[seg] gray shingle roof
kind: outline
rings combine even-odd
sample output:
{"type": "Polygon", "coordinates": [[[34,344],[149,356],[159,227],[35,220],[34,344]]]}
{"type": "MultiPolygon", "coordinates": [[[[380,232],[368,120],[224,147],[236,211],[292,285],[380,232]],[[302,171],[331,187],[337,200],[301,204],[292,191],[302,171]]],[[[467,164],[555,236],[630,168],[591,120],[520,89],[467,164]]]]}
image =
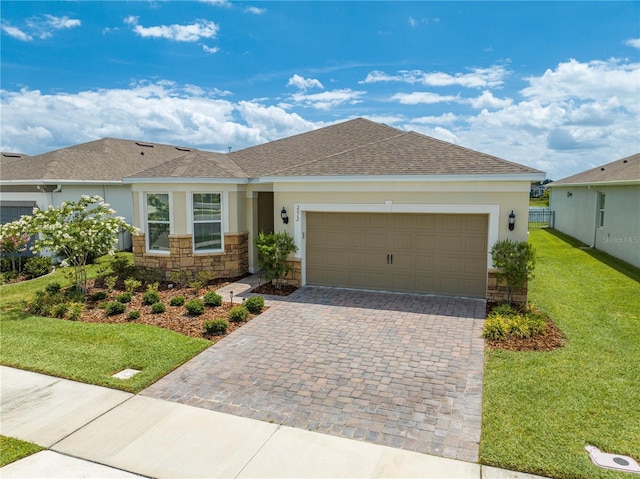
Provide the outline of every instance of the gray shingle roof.
{"type": "Polygon", "coordinates": [[[187,178],[241,178],[246,179],[247,175],[229,158],[227,154],[194,150],[179,158],[173,159],[154,167],[148,169],[135,175],[135,178],[178,178],[182,177],[187,178]]]}
{"type": "Polygon", "coordinates": [[[170,160],[184,156],[195,149],[161,144],[109,138],[103,139],[77,145],[30,157],[21,158],[20,162],[2,163],[2,181],[46,180],[95,181],[101,182],[121,181],[123,177],[140,172],[170,160]]]}
{"type": "Polygon", "coordinates": [[[452,144],[413,132],[402,132],[395,129],[396,135],[345,151],[313,160],[287,169],[282,169],[274,173],[274,176],[369,176],[388,175],[392,176],[419,175],[470,175],[540,173],[540,171],[520,164],[508,162],[499,158],[452,144]]]}
{"type": "Polygon", "coordinates": [[[548,186],[593,183],[599,183],[629,181],[640,181],[640,152],[628,157],[570,176],[549,184],[548,186]]]}

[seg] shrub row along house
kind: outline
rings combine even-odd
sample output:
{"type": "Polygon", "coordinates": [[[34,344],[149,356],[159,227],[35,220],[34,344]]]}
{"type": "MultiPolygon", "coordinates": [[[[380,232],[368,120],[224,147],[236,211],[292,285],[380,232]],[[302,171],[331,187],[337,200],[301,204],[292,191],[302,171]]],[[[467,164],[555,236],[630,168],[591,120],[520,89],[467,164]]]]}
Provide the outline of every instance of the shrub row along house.
{"type": "MultiPolygon", "coordinates": [[[[490,298],[495,287],[490,250],[498,239],[526,240],[530,183],[545,180],[544,172],[412,132],[408,132],[360,118],[230,153],[215,153],[188,148],[108,138],[28,158],[3,168],[2,181],[3,202],[28,200],[42,207],[86,194],[99,194],[141,232],[132,238],[135,263],[167,271],[208,269],[225,278],[258,271],[253,238],[260,232],[286,232],[293,236],[298,250],[290,259],[294,270],[288,281],[301,285],[319,285],[490,298]]],[[[129,238],[122,238],[123,247],[129,247],[129,238]]]]}

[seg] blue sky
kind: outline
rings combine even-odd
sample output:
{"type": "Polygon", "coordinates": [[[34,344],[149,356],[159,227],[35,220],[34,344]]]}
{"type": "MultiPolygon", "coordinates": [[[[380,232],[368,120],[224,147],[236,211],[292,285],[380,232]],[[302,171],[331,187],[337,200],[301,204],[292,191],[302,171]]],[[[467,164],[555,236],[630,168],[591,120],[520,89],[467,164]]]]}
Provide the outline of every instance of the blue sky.
{"type": "Polygon", "coordinates": [[[218,151],[238,149],[361,116],[405,130],[411,130],[541,169],[557,179],[640,151],[640,2],[295,2],[161,1],[99,2],[1,1],[1,149],[36,154],[104,137],[114,137],[168,143],[218,151]]]}

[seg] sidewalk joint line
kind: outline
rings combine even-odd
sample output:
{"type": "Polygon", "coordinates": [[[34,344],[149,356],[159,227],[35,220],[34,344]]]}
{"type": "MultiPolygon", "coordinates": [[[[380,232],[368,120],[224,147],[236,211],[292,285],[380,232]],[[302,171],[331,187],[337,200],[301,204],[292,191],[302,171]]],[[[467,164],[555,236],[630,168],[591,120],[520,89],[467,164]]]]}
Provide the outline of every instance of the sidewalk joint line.
{"type": "Polygon", "coordinates": [[[282,426],[280,423],[273,432],[256,451],[246,463],[234,477],[234,479],[237,479],[242,473],[246,468],[254,459],[282,426]]]}

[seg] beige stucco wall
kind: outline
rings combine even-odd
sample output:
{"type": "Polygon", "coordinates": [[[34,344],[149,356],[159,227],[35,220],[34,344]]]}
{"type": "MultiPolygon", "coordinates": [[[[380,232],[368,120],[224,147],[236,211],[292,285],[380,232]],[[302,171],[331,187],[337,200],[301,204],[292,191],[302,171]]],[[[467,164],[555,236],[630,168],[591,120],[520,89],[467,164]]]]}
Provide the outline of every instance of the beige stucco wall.
{"type": "Polygon", "coordinates": [[[555,212],[555,228],[560,231],[577,239],[588,245],[606,252],[640,268],[640,185],[603,186],[554,186],[551,190],[550,208],[555,212]],[[606,194],[604,225],[600,227],[598,221],[598,193],[606,194]]]}

